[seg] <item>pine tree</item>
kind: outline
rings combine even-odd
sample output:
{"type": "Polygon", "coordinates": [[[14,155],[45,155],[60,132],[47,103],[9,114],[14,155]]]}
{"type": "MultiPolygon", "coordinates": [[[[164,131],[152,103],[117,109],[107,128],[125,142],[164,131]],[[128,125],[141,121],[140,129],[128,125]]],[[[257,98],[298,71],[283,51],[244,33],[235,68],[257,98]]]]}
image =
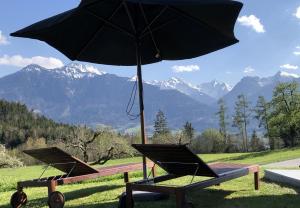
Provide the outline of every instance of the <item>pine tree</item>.
{"type": "Polygon", "coordinates": [[[270,105],[265,99],[263,96],[259,96],[257,102],[256,106],[254,110],[255,114],[257,114],[253,117],[259,121],[259,128],[264,127],[266,131],[266,135],[269,139],[269,143],[271,151],[272,150],[274,150],[274,138],[270,136],[269,121],[269,115],[270,105]]]}
{"type": "Polygon", "coordinates": [[[251,140],[250,144],[252,152],[253,151],[261,151],[262,149],[262,145],[258,136],[257,135],[256,130],[253,130],[252,137],[251,135],[251,140]]]}
{"type": "Polygon", "coordinates": [[[190,145],[195,134],[195,130],[192,125],[192,123],[188,122],[187,121],[183,127],[183,131],[182,132],[184,136],[185,137],[186,137],[190,145]]]}
{"type": "Polygon", "coordinates": [[[238,99],[235,104],[235,114],[233,120],[233,126],[238,128],[239,129],[243,139],[243,147],[244,151],[248,152],[248,141],[247,130],[247,126],[249,123],[249,118],[251,114],[250,108],[250,104],[247,100],[245,96],[246,95],[240,94],[242,95],[238,95],[238,99]]]}
{"type": "Polygon", "coordinates": [[[170,133],[170,129],[169,131],[167,120],[164,114],[160,109],[156,115],[156,119],[154,123],[154,134],[153,136],[155,137],[169,134],[170,133]]]}
{"type": "Polygon", "coordinates": [[[226,113],[227,109],[224,99],[220,99],[218,102],[219,108],[219,112],[218,110],[217,114],[219,117],[219,131],[222,136],[223,136],[223,141],[224,139],[225,144],[227,144],[227,125],[228,125],[226,113]]]}

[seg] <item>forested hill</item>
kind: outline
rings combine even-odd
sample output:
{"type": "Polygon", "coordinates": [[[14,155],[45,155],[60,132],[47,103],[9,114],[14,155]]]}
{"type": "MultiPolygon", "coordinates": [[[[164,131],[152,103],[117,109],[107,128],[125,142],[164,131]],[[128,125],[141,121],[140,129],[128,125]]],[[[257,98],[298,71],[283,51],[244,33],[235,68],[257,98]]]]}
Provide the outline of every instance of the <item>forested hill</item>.
{"type": "Polygon", "coordinates": [[[0,99],[0,144],[4,144],[6,147],[11,148],[15,147],[23,143],[30,137],[35,138],[39,138],[43,137],[47,140],[61,138],[65,135],[68,135],[72,128],[72,126],[64,124],[60,124],[55,122],[54,121],[27,109],[27,107],[23,104],[12,102],[8,102],[0,99]]]}

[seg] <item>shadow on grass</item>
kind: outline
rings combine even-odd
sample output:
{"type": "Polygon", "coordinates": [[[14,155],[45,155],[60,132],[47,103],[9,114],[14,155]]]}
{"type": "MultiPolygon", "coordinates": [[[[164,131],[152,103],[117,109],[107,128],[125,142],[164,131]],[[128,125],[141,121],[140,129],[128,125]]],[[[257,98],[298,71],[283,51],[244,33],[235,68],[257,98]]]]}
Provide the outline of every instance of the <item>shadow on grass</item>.
{"type": "MultiPolygon", "coordinates": [[[[255,192],[250,196],[235,196],[235,191],[218,190],[210,189],[205,189],[203,190],[196,190],[187,194],[187,200],[193,203],[196,208],[200,207],[207,208],[271,208],[298,208],[300,203],[300,199],[299,195],[295,194],[271,195],[273,193],[268,193],[269,195],[264,194],[263,196],[260,192],[255,192]]],[[[121,186],[98,186],[80,190],[72,191],[65,193],[66,198],[67,200],[78,199],[91,195],[95,193],[115,189],[121,186]]],[[[139,202],[135,204],[135,208],[175,208],[175,199],[172,195],[169,200],[162,201],[156,202],[139,202]]],[[[91,202],[84,205],[80,204],[76,205],[70,205],[66,204],[66,208],[118,208],[118,200],[106,202],[100,203],[95,203],[91,202]]],[[[28,205],[25,207],[39,207],[46,206],[47,197],[29,201],[28,205]]],[[[8,208],[9,204],[4,206],[0,206],[0,208],[8,208]]],[[[285,187],[290,187],[285,185],[281,185],[285,187]]],[[[242,191],[240,189],[237,193],[242,191]]]]}
{"type": "MultiPolygon", "coordinates": [[[[275,150],[269,151],[271,150],[260,152],[250,152],[243,155],[235,156],[228,158],[227,158],[221,161],[237,161],[241,160],[254,159],[258,157],[268,156],[268,155],[276,153],[285,153],[283,152],[298,150],[298,148],[287,148],[285,149],[275,150]]],[[[263,163],[259,165],[263,165],[265,163],[263,163]]],[[[216,162],[218,161],[217,159],[216,162]]]]}
{"type": "Polygon", "coordinates": [[[264,151],[264,152],[248,153],[248,154],[232,157],[222,160],[223,161],[236,161],[250,159],[258,157],[262,157],[270,154],[274,152],[268,151],[264,151]]]}
{"type": "MultiPolygon", "coordinates": [[[[298,208],[300,203],[300,196],[291,194],[277,195],[261,195],[245,197],[229,198],[226,197],[233,193],[232,191],[214,190],[210,190],[206,189],[208,190],[195,191],[187,196],[188,200],[193,203],[194,207],[213,208],[271,208],[298,208]]],[[[135,208],[176,208],[175,199],[176,198],[172,197],[168,200],[157,202],[143,202],[135,203],[135,208]]],[[[96,204],[79,205],[71,206],[66,206],[69,208],[82,208],[80,207],[89,208],[118,208],[118,202],[116,201],[114,202],[108,202],[96,204]]]]}
{"type": "MultiPolygon", "coordinates": [[[[87,197],[95,193],[102,192],[115,189],[122,187],[121,185],[113,185],[111,186],[99,186],[87,188],[81,190],[77,190],[63,193],[65,195],[66,201],[71,200],[78,199],[82,198],[87,197]]],[[[39,199],[30,200],[30,196],[27,197],[29,198],[26,207],[39,207],[46,206],[47,204],[48,197],[39,198],[39,199]]],[[[11,205],[8,204],[0,206],[0,208],[9,208],[10,206],[11,205]]],[[[26,188],[24,191],[26,192],[26,188]]],[[[9,204],[9,200],[10,200],[9,198],[8,202],[9,204]]],[[[81,207],[83,206],[79,206],[77,207],[81,207]]]]}

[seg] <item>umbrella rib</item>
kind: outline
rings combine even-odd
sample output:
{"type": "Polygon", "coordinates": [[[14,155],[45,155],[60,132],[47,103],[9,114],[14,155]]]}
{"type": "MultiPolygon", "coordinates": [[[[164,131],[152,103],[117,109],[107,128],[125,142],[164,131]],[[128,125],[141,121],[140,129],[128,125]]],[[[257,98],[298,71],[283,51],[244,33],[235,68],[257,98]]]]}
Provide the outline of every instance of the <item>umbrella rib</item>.
{"type": "MultiPolygon", "coordinates": [[[[88,46],[93,42],[91,41],[94,41],[99,33],[103,31],[105,24],[100,27],[99,28],[95,33],[92,38],[88,40],[88,41],[82,48],[79,52],[77,56],[75,57],[77,58],[81,56],[83,52],[84,51],[86,50],[88,46]]],[[[121,7],[122,5],[122,3],[120,3],[113,12],[111,16],[107,19],[110,20],[111,20],[121,7]]]]}
{"type": "Polygon", "coordinates": [[[156,53],[156,58],[159,58],[160,56],[160,51],[156,42],[153,34],[151,29],[149,25],[149,23],[146,16],[145,12],[140,2],[139,5],[139,6],[145,22],[148,25],[146,26],[149,31],[151,38],[155,48],[156,48],[157,54],[156,53]]]}
{"type": "Polygon", "coordinates": [[[135,33],[136,35],[137,32],[136,27],[133,20],[131,13],[129,10],[127,3],[124,1],[123,0],[123,4],[129,19],[131,26],[135,33]]]}
{"type": "MultiPolygon", "coordinates": [[[[152,29],[152,32],[154,32],[164,27],[172,22],[176,20],[176,18],[172,18],[174,19],[169,19],[171,20],[167,21],[164,23],[152,29]]],[[[141,39],[148,35],[150,32],[148,32],[150,31],[146,32],[140,36],[140,40],[141,39]]]]}
{"type": "Polygon", "coordinates": [[[228,35],[223,33],[224,32],[220,31],[216,28],[210,25],[205,22],[194,17],[179,9],[174,7],[175,6],[171,6],[170,9],[177,13],[181,16],[185,18],[189,19],[197,23],[198,24],[203,25],[209,28],[210,28],[215,31],[222,34],[227,37],[228,37],[228,35]]]}
{"type": "Polygon", "coordinates": [[[119,30],[119,31],[124,33],[131,37],[135,38],[134,34],[133,34],[125,29],[109,21],[104,18],[97,15],[91,11],[87,9],[86,11],[90,14],[98,19],[103,22],[115,29],[119,30]]]}
{"type": "Polygon", "coordinates": [[[165,6],[159,13],[156,17],[152,19],[150,23],[144,28],[141,34],[143,35],[147,30],[149,26],[150,28],[154,22],[168,9],[168,6],[165,6]]]}

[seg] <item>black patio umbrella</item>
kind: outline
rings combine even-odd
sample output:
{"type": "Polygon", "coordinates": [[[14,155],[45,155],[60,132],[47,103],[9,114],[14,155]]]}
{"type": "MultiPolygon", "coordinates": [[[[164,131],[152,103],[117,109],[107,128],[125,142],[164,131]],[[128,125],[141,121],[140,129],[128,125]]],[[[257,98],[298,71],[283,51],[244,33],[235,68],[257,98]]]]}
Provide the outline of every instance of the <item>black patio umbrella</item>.
{"type": "MultiPolygon", "coordinates": [[[[234,26],[239,13],[242,7],[242,3],[229,0],[81,0],[78,7],[44,20],[11,34],[13,36],[37,39],[46,42],[64,54],[72,60],[84,61],[101,64],[131,66],[136,65],[137,69],[142,143],[146,143],[144,116],[143,91],[141,65],[153,63],[165,60],[179,60],[192,58],[207,54],[234,44],[238,42],[234,35],[234,26]]],[[[144,177],[146,177],[146,159],[143,157],[144,169],[144,177]]]]}

